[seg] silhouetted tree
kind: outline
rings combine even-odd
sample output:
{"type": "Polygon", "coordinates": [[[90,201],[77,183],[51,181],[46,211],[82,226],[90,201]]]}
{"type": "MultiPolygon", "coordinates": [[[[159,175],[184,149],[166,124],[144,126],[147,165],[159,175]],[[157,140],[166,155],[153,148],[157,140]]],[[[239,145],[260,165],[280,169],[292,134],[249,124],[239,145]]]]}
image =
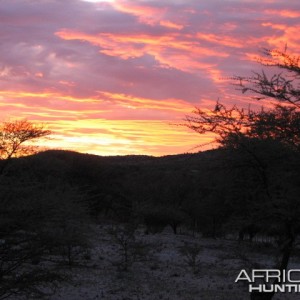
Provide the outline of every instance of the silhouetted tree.
{"type": "MultiPolygon", "coordinates": [[[[232,208],[232,215],[231,220],[239,224],[255,224],[259,226],[261,231],[267,231],[267,227],[273,224],[281,234],[279,242],[281,253],[281,260],[277,268],[282,270],[287,268],[296,237],[299,233],[299,221],[300,207],[298,203],[300,170],[299,148],[300,144],[300,90],[299,86],[300,72],[300,57],[290,55],[285,52],[275,51],[265,51],[266,58],[260,61],[264,66],[281,68],[281,72],[268,77],[264,71],[255,74],[251,77],[233,77],[238,81],[237,85],[244,92],[253,92],[257,100],[267,99],[272,100],[273,108],[269,109],[264,108],[258,111],[250,109],[246,110],[235,106],[229,108],[218,102],[213,110],[209,111],[200,109],[196,109],[193,116],[187,116],[185,126],[201,134],[209,132],[215,134],[215,142],[229,151],[232,171],[233,173],[231,186],[228,186],[228,191],[231,195],[231,200],[229,204],[232,208]]],[[[272,299],[274,293],[258,294],[253,293],[250,299],[272,299]]]]}
{"type": "Polygon", "coordinates": [[[47,130],[44,125],[35,124],[24,119],[22,120],[18,120],[7,122],[3,122],[0,126],[0,159],[5,161],[1,163],[0,170],[0,174],[2,174],[10,159],[14,157],[17,157],[29,155],[36,153],[38,149],[36,145],[33,145],[32,141],[33,142],[40,139],[50,135],[51,131],[47,130]],[[28,143],[31,142],[31,144],[28,143]]]}
{"type": "Polygon", "coordinates": [[[255,94],[254,98],[257,100],[270,99],[276,100],[280,103],[284,103],[292,105],[293,107],[300,108],[300,91],[299,87],[300,63],[300,57],[297,55],[292,55],[287,52],[287,50],[283,51],[266,49],[263,51],[264,57],[258,60],[263,66],[279,68],[281,72],[273,74],[272,76],[268,76],[264,71],[260,72],[253,72],[253,76],[248,77],[236,76],[233,78],[238,81],[237,85],[243,93],[250,92],[255,94]]]}
{"type": "Polygon", "coordinates": [[[0,188],[0,299],[23,297],[40,299],[48,293],[52,293],[59,282],[67,278],[57,269],[55,260],[49,261],[50,251],[57,261],[61,255],[67,255],[70,263],[74,258],[74,251],[87,244],[87,235],[85,230],[84,213],[84,208],[79,201],[80,195],[66,184],[58,183],[57,178],[51,180],[48,174],[35,172],[34,160],[11,160],[17,158],[38,152],[38,147],[30,142],[38,141],[51,133],[41,125],[37,125],[25,120],[19,121],[5,122],[0,127],[0,152],[1,162],[0,171],[1,175],[0,188]],[[12,162],[8,170],[7,166],[8,162],[12,162]]]}

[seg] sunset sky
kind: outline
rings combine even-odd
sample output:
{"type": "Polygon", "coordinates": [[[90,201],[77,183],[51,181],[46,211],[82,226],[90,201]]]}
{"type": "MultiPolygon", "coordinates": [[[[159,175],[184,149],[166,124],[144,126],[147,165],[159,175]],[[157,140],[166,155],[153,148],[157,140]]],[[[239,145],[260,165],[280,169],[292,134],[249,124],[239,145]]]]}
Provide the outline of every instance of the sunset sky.
{"type": "Polygon", "coordinates": [[[208,142],[211,137],[201,137],[185,128],[172,125],[179,122],[196,107],[212,108],[217,100],[230,104],[246,105],[250,97],[241,94],[225,79],[233,75],[251,75],[251,71],[259,71],[262,67],[254,61],[263,48],[283,50],[287,46],[290,52],[299,54],[300,0],[123,0],[1,0],[0,5],[0,89],[1,121],[25,118],[34,122],[45,123],[53,132],[52,139],[46,142],[45,146],[103,155],[149,154],[157,156],[195,151],[194,147],[208,142]]]}

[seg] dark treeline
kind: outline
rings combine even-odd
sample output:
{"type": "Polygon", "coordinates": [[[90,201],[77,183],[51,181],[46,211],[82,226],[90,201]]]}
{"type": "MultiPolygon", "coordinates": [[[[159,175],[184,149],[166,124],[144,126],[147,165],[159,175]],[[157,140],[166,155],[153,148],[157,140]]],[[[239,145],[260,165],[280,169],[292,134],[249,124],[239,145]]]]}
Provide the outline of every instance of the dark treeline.
{"type": "MultiPolygon", "coordinates": [[[[13,160],[2,179],[6,186],[13,185],[15,189],[9,189],[9,193],[17,193],[18,185],[23,192],[22,198],[32,201],[33,196],[45,192],[48,198],[54,193],[56,200],[55,205],[62,206],[69,205],[70,198],[83,208],[88,217],[95,222],[107,221],[128,222],[145,225],[148,233],[155,233],[169,225],[176,234],[180,225],[209,237],[223,237],[229,233],[243,234],[242,230],[255,223],[256,225],[266,223],[265,228],[256,228],[252,230],[270,233],[274,230],[268,217],[274,218],[274,209],[288,209],[288,204],[284,199],[288,191],[297,195],[298,183],[299,158],[293,152],[278,145],[270,145],[266,143],[256,144],[252,141],[251,146],[255,152],[249,153],[240,149],[220,149],[194,154],[187,154],[157,158],[144,156],[102,157],[65,151],[47,151],[28,157],[13,160]],[[267,198],[271,192],[276,196],[276,203],[271,203],[267,198]],[[258,211],[257,217],[253,212],[258,211]]],[[[68,211],[72,212],[72,206],[68,211]]]]}

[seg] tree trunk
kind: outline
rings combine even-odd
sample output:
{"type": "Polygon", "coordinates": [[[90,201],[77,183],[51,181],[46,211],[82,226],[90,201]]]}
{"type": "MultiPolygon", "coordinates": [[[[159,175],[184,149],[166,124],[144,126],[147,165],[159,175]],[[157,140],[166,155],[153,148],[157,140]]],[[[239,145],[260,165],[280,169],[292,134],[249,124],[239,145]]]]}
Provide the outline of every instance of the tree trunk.
{"type": "MultiPolygon", "coordinates": [[[[295,235],[293,230],[293,226],[291,221],[287,221],[286,224],[286,235],[287,237],[282,246],[282,252],[283,252],[279,269],[282,273],[282,271],[287,269],[289,261],[294,244],[295,239],[295,235]]],[[[256,291],[251,293],[250,299],[253,300],[271,300],[275,294],[275,292],[258,292],[256,291]]],[[[278,284],[279,282],[277,277],[276,280],[272,283],[274,284],[278,284]]]]}

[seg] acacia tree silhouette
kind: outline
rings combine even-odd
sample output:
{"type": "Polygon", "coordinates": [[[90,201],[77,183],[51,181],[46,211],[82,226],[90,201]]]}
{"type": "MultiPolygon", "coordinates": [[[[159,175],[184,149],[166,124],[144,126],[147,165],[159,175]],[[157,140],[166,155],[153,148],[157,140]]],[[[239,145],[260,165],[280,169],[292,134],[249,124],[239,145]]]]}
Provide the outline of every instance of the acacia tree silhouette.
{"type": "Polygon", "coordinates": [[[7,122],[3,122],[0,126],[0,159],[3,161],[0,168],[0,174],[3,174],[4,170],[7,166],[11,158],[24,156],[33,154],[37,152],[38,150],[37,146],[27,143],[35,141],[50,135],[52,131],[45,129],[45,125],[35,124],[25,119],[7,122]]]}
{"type": "MultiPolygon", "coordinates": [[[[0,157],[1,161],[0,170],[1,179],[0,186],[0,299],[5,299],[17,295],[38,296],[42,297],[41,289],[45,283],[52,285],[60,276],[40,267],[31,267],[32,262],[38,262],[40,256],[46,247],[40,243],[39,237],[32,226],[32,221],[35,220],[37,211],[34,208],[33,201],[27,201],[28,197],[34,197],[32,187],[33,183],[19,184],[17,180],[21,174],[12,174],[12,176],[6,176],[5,171],[12,158],[16,157],[25,156],[37,152],[37,147],[32,144],[30,146],[27,142],[38,140],[49,135],[51,132],[45,129],[43,125],[38,125],[25,120],[14,120],[16,121],[4,122],[0,125],[0,157]]],[[[39,226],[40,223],[35,222],[35,226],[39,226]]]]}
{"type": "MultiPolygon", "coordinates": [[[[271,224],[276,227],[280,237],[279,245],[281,252],[281,257],[278,269],[283,270],[287,268],[300,226],[299,221],[300,207],[298,199],[299,192],[300,138],[300,56],[295,56],[276,50],[264,50],[265,57],[258,61],[263,65],[270,68],[279,68],[280,72],[268,77],[265,72],[255,73],[250,77],[233,77],[236,86],[244,93],[249,92],[254,94],[253,98],[257,100],[270,100],[273,106],[270,110],[263,107],[260,111],[240,108],[236,105],[230,108],[217,101],[215,108],[209,111],[198,108],[191,115],[186,117],[183,125],[200,134],[209,132],[215,134],[215,142],[219,144],[221,148],[229,149],[242,164],[239,163],[240,173],[246,173],[245,179],[241,183],[241,176],[236,182],[242,192],[248,196],[247,203],[232,201],[236,209],[232,215],[232,219],[244,213],[245,223],[250,222],[260,225],[261,229],[265,231],[271,224]],[[246,185],[251,187],[245,190],[246,185]],[[245,206],[248,210],[245,214],[245,206]],[[250,172],[250,168],[255,171],[250,172]],[[252,179],[253,184],[249,183],[252,179]]],[[[268,300],[273,298],[274,292],[268,293],[251,293],[251,299],[255,300],[259,299],[268,300]]],[[[278,283],[277,278],[273,283],[278,283]]]]}

